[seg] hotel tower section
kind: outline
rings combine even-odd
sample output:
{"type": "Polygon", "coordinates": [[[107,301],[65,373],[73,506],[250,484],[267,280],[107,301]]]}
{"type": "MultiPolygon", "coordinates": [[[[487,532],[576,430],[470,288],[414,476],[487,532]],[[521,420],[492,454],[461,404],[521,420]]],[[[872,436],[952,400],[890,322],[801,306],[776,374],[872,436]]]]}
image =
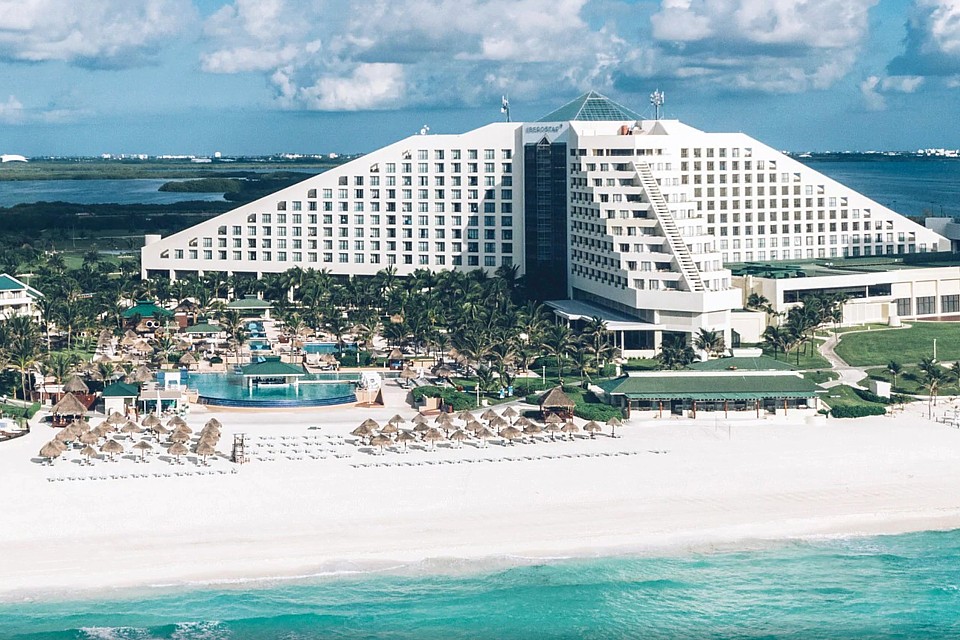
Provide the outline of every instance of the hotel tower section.
{"type": "Polygon", "coordinates": [[[744,134],[705,133],[675,120],[649,120],[592,91],[533,123],[493,123],[462,134],[414,135],[166,238],[150,235],[142,252],[143,275],[177,276],[215,271],[259,276],[296,267],[326,270],[335,275],[371,275],[392,266],[401,277],[419,269],[488,270],[516,266],[534,294],[571,322],[602,316],[626,354],[651,352],[671,333],[689,337],[701,328],[722,330],[730,338],[731,311],[742,306],[741,290],[733,288],[725,262],[773,261],[916,253],[950,249],[946,239],[744,134]]]}

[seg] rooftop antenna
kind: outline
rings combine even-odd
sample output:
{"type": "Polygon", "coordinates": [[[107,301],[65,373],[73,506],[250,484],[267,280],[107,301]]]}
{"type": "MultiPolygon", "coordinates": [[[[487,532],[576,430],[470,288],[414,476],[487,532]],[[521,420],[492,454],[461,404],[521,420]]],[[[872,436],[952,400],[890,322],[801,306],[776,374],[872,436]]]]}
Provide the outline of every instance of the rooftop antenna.
{"type": "Polygon", "coordinates": [[[505,114],[505,122],[511,122],[510,111],[510,107],[508,98],[506,96],[502,96],[501,101],[501,113],[505,114]]]}
{"type": "Polygon", "coordinates": [[[424,124],[422,128],[420,129],[419,134],[422,135],[427,135],[430,130],[430,128],[428,125],[424,124]]]}
{"type": "Polygon", "coordinates": [[[654,106],[655,110],[655,120],[659,120],[661,116],[661,109],[665,101],[665,93],[657,89],[651,94],[650,99],[650,103],[654,106]]]}

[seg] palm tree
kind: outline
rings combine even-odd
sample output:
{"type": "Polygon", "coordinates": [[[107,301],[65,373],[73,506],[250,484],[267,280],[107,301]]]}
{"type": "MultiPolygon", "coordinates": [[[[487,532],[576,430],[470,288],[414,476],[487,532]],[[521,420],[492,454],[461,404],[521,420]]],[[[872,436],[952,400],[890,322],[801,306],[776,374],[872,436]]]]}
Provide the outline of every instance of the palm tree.
{"type": "Polygon", "coordinates": [[[725,350],[725,342],[723,333],[720,331],[701,328],[694,338],[694,344],[697,349],[707,352],[710,355],[717,355],[725,350]]]}
{"type": "Polygon", "coordinates": [[[947,381],[947,377],[945,372],[940,366],[935,366],[926,371],[922,382],[928,393],[928,418],[932,419],[932,406],[936,404],[936,399],[940,389],[947,381]]]}
{"type": "Polygon", "coordinates": [[[73,370],[79,362],[79,358],[74,354],[66,352],[53,352],[48,354],[42,362],[45,373],[54,377],[57,384],[60,384],[73,370]]]}
{"type": "Polygon", "coordinates": [[[895,390],[897,386],[898,376],[902,373],[903,369],[902,365],[898,362],[892,359],[887,366],[887,370],[893,377],[893,387],[895,390]]]}
{"type": "Polygon", "coordinates": [[[585,322],[582,331],[582,335],[585,340],[585,347],[593,354],[595,367],[598,373],[602,368],[603,364],[601,361],[602,356],[610,352],[603,347],[607,346],[607,325],[603,318],[594,315],[585,322]]]}
{"type": "MultiPolygon", "coordinates": [[[[38,346],[35,340],[22,340],[15,344],[13,349],[9,352],[9,360],[14,369],[20,373],[22,398],[26,404],[30,402],[27,396],[27,376],[35,367],[37,363],[37,358],[38,346]]],[[[24,416],[28,413],[25,405],[24,412],[24,416]]]]}
{"type": "Polygon", "coordinates": [[[656,355],[656,359],[660,362],[660,369],[680,369],[690,364],[695,361],[696,355],[693,349],[682,336],[676,336],[663,340],[660,352],[656,355]]]}
{"type": "Polygon", "coordinates": [[[563,367],[566,356],[574,347],[576,343],[573,335],[569,328],[566,324],[556,323],[549,327],[544,333],[542,340],[543,346],[546,353],[555,357],[557,363],[559,384],[563,386],[563,367]]]}
{"type": "Polygon", "coordinates": [[[772,325],[765,328],[762,337],[764,346],[773,352],[773,357],[777,360],[777,353],[780,351],[786,354],[792,342],[789,333],[786,328],[772,325]]]}

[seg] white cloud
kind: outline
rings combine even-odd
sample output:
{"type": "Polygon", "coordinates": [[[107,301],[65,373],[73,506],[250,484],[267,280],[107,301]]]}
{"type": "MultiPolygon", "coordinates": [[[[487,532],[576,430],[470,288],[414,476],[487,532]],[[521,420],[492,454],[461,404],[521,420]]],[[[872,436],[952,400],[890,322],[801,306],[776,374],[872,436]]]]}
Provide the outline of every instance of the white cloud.
{"type": "Polygon", "coordinates": [[[866,106],[869,110],[878,111],[885,109],[886,105],[886,101],[883,95],[878,90],[881,80],[878,76],[870,76],[860,83],[860,90],[866,106]]]}
{"type": "Polygon", "coordinates": [[[471,104],[507,90],[514,96],[543,97],[544,92],[568,93],[570,89],[607,88],[627,46],[617,33],[588,25],[581,16],[587,0],[401,0],[331,1],[306,4],[287,0],[236,0],[213,14],[203,27],[210,44],[200,59],[203,70],[219,73],[263,72],[284,107],[315,109],[369,109],[424,104],[471,104]]]}
{"type": "Polygon", "coordinates": [[[651,16],[652,34],[657,42],[655,73],[681,78],[697,76],[705,83],[726,88],[775,93],[790,93],[830,87],[849,73],[856,63],[858,51],[868,31],[868,11],[879,0],[819,0],[815,2],[798,2],[794,0],[662,0],[659,10],[651,16]]]}
{"type": "Polygon", "coordinates": [[[195,9],[189,0],[12,0],[0,0],[0,60],[28,62],[61,61],[92,67],[124,67],[146,62],[161,44],[181,32],[195,18],[195,9]]]}
{"type": "Polygon", "coordinates": [[[0,123],[7,124],[18,124],[22,122],[24,117],[23,104],[14,96],[10,96],[6,102],[0,102],[0,123]]]}
{"type": "Polygon", "coordinates": [[[921,76],[896,76],[880,77],[873,74],[860,83],[860,88],[866,107],[871,110],[882,110],[886,108],[886,95],[895,93],[908,94],[916,92],[926,80],[921,76]]]}
{"type": "Polygon", "coordinates": [[[18,125],[38,122],[45,123],[62,123],[76,120],[80,116],[87,114],[83,111],[58,108],[42,109],[28,108],[15,96],[11,95],[5,102],[0,102],[0,123],[8,125],[18,125]]]}
{"type": "Polygon", "coordinates": [[[916,0],[906,27],[907,31],[904,52],[889,63],[888,71],[893,74],[910,74],[930,76],[952,76],[960,72],[960,0],[916,0]]]}

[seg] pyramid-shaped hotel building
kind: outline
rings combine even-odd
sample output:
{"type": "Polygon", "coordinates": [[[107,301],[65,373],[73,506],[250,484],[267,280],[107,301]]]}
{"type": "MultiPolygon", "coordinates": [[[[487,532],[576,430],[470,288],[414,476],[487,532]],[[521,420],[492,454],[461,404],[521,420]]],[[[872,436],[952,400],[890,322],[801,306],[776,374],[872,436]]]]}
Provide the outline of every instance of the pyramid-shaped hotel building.
{"type": "Polygon", "coordinates": [[[401,277],[418,269],[494,269],[515,265],[537,295],[569,319],[599,315],[618,331],[620,344],[627,353],[653,351],[666,333],[694,334],[701,328],[722,330],[730,337],[731,311],[742,307],[742,295],[724,264],[909,254],[950,250],[947,239],[742,133],[706,133],[675,120],[649,120],[593,91],[534,122],[496,122],[462,134],[414,135],[166,238],[149,236],[141,254],[144,274],[178,275],[216,271],[262,275],[298,267],[345,275],[371,275],[392,266],[401,277]]]}

